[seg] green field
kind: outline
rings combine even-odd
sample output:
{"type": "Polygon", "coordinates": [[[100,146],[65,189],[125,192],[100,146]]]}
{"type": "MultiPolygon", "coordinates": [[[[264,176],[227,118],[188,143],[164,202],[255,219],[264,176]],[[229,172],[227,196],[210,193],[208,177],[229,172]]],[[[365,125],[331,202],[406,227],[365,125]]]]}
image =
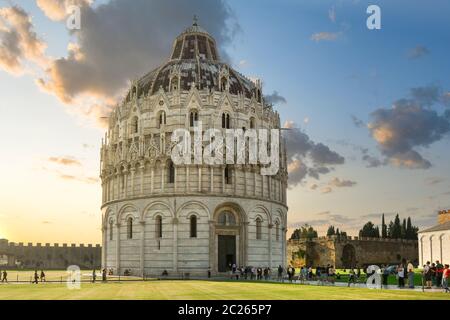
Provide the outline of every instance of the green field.
{"type": "Polygon", "coordinates": [[[230,300],[240,299],[247,300],[259,299],[266,300],[271,299],[294,300],[375,300],[379,299],[392,300],[412,300],[427,299],[436,300],[445,299],[450,300],[450,294],[403,290],[376,290],[353,288],[327,287],[291,284],[225,281],[173,280],[155,281],[152,281],[95,283],[83,283],[80,290],[70,290],[63,284],[40,284],[36,285],[28,284],[0,284],[0,300],[85,300],[138,299],[189,300],[207,299],[230,300]]]}

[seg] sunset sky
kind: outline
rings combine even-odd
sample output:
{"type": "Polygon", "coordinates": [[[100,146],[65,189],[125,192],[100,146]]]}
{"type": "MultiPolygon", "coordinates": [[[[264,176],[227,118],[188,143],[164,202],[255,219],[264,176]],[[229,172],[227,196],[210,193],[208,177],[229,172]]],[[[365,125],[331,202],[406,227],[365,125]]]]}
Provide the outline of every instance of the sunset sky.
{"type": "Polygon", "coordinates": [[[274,104],[286,126],[296,128],[289,139],[290,187],[288,193],[288,220],[290,229],[308,222],[323,233],[331,223],[354,236],[368,219],[379,225],[382,212],[391,220],[397,212],[402,217],[412,216],[413,224],[423,227],[435,224],[438,209],[450,208],[450,59],[450,2],[438,1],[431,5],[426,1],[300,0],[229,0],[153,0],[0,0],[0,138],[2,150],[0,160],[0,237],[17,242],[101,243],[100,221],[101,189],[99,178],[99,149],[105,130],[102,119],[127,88],[129,80],[138,78],[167,59],[174,38],[190,24],[195,13],[199,18],[199,23],[216,38],[224,59],[247,77],[263,79],[265,94],[274,104]],[[66,8],[71,2],[81,6],[82,25],[80,31],[69,31],[66,26],[66,8]],[[382,14],[382,30],[369,30],[366,26],[368,4],[379,4],[382,14]]]}

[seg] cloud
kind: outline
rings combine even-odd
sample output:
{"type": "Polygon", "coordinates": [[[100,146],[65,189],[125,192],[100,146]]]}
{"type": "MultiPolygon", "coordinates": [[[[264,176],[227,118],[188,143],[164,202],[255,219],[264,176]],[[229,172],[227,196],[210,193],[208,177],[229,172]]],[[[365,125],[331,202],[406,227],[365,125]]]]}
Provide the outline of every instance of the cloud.
{"type": "Polygon", "coordinates": [[[369,168],[375,168],[386,165],[387,163],[387,162],[376,157],[368,154],[364,154],[362,157],[362,159],[365,163],[366,161],[366,167],[369,168]]]}
{"type": "Polygon", "coordinates": [[[287,102],[286,98],[280,95],[279,94],[277,91],[273,91],[273,93],[264,97],[266,102],[269,104],[275,105],[278,104],[286,104],[287,102]]]}
{"type": "Polygon", "coordinates": [[[72,181],[76,181],[85,183],[90,184],[95,184],[99,182],[99,179],[95,177],[88,177],[82,176],[72,175],[60,173],[59,172],[58,177],[64,180],[72,181]]]}
{"type": "Polygon", "coordinates": [[[327,186],[323,188],[322,187],[321,193],[326,194],[331,193],[333,190],[331,187],[327,186]]]}
{"type": "MultiPolygon", "coordinates": [[[[215,37],[219,45],[225,46],[231,42],[239,27],[229,7],[221,0],[204,1],[200,0],[186,1],[182,0],[162,1],[134,0],[131,6],[129,0],[116,0],[94,7],[87,5],[81,7],[82,29],[73,33],[77,42],[69,46],[67,56],[53,61],[47,71],[46,77],[38,80],[38,84],[45,90],[54,94],[64,103],[73,103],[74,99],[84,95],[101,100],[89,110],[83,109],[83,114],[89,116],[106,115],[113,104],[128,86],[129,79],[134,79],[157,67],[169,56],[172,43],[176,36],[192,23],[192,18],[196,13],[200,18],[199,23],[215,37]]],[[[41,1],[40,6],[46,14],[55,19],[61,19],[62,9],[68,1],[48,1],[41,1]]]]}
{"type": "Polygon", "coordinates": [[[321,143],[316,143],[310,139],[308,135],[300,130],[293,121],[287,121],[284,126],[289,129],[283,132],[286,143],[288,164],[289,180],[290,186],[294,186],[302,182],[305,178],[310,177],[315,179],[319,179],[321,175],[327,174],[337,165],[343,164],[345,161],[344,157],[333,151],[327,146],[321,143]]]}
{"type": "Polygon", "coordinates": [[[335,187],[337,188],[348,187],[352,187],[356,185],[357,184],[355,181],[347,180],[342,180],[336,177],[329,182],[329,186],[335,187]]]}
{"type": "Polygon", "coordinates": [[[81,162],[73,158],[69,157],[52,157],[48,158],[49,163],[50,162],[55,163],[66,166],[81,166],[81,162]]]}
{"type": "Polygon", "coordinates": [[[417,59],[427,55],[430,53],[427,47],[426,47],[422,45],[419,45],[409,50],[407,55],[409,59],[417,59]]]}
{"type": "Polygon", "coordinates": [[[429,107],[432,105],[441,102],[442,98],[441,90],[434,86],[413,88],[409,98],[397,100],[391,109],[386,109],[380,108],[371,113],[368,127],[371,135],[378,144],[381,153],[385,156],[387,161],[396,166],[414,169],[426,169],[432,166],[430,161],[424,158],[417,149],[421,147],[428,147],[435,142],[439,141],[448,135],[450,131],[450,111],[448,110],[441,114],[429,107]]]}
{"type": "Polygon", "coordinates": [[[315,33],[311,36],[311,40],[318,42],[323,41],[334,41],[338,39],[342,34],[342,32],[317,32],[319,33],[315,33]]]}
{"type": "Polygon", "coordinates": [[[353,115],[352,116],[351,115],[352,121],[355,126],[359,128],[366,127],[366,124],[360,119],[353,115]]]}
{"type": "Polygon", "coordinates": [[[425,179],[426,184],[431,186],[432,185],[436,185],[441,183],[445,181],[445,179],[441,177],[430,177],[425,179]]]}
{"type": "Polygon", "coordinates": [[[335,23],[336,21],[336,11],[335,6],[333,6],[329,9],[328,14],[328,16],[331,22],[335,23]]]}
{"type": "Polygon", "coordinates": [[[45,65],[46,61],[45,54],[46,45],[37,35],[34,30],[30,16],[21,8],[17,6],[0,8],[0,68],[10,73],[18,75],[24,72],[24,63],[29,60],[41,66],[45,65]]]}
{"type": "Polygon", "coordinates": [[[93,0],[36,0],[37,6],[43,11],[46,16],[52,20],[56,21],[60,21],[66,18],[71,5],[72,6],[84,7],[91,4],[93,0]]]}

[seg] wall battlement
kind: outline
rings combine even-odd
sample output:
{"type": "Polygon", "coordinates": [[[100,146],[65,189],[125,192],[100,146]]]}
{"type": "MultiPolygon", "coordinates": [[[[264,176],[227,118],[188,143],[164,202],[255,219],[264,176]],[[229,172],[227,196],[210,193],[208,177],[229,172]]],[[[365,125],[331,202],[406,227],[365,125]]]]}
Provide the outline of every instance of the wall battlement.
{"type": "Polygon", "coordinates": [[[379,265],[384,264],[386,265],[397,264],[404,260],[408,260],[414,263],[418,262],[418,240],[355,237],[346,237],[330,236],[311,239],[289,240],[287,244],[288,258],[293,266],[324,266],[328,264],[333,265],[338,268],[346,268],[374,264],[379,265]]]}
{"type": "Polygon", "coordinates": [[[99,244],[95,245],[91,244],[69,244],[65,243],[61,244],[57,243],[52,244],[48,243],[43,244],[39,243],[34,244],[30,243],[25,244],[21,242],[20,243],[10,242],[5,239],[0,239],[0,255],[7,256],[8,264],[2,267],[17,268],[31,268],[54,269],[64,269],[71,265],[77,265],[81,268],[100,268],[101,262],[101,247],[99,244]]]}

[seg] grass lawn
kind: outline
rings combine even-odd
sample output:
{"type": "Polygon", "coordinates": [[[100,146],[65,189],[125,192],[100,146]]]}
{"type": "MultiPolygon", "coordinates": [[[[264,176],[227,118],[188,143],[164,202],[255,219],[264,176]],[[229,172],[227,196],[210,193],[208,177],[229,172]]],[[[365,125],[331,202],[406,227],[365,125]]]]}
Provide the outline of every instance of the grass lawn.
{"type": "MultiPolygon", "coordinates": [[[[349,278],[349,271],[347,268],[344,272],[344,269],[337,269],[336,272],[340,274],[340,279],[336,278],[336,282],[343,282],[347,283],[349,278]]],[[[416,268],[414,278],[414,282],[415,286],[422,286],[422,270],[416,268]]],[[[395,275],[389,275],[388,280],[388,284],[391,285],[397,285],[398,281],[395,275]]],[[[359,282],[364,283],[366,282],[367,278],[366,274],[363,271],[361,274],[361,279],[360,277],[359,282]]],[[[300,271],[300,268],[296,268],[296,275],[299,275],[300,271]]],[[[316,269],[313,269],[313,272],[316,273],[316,269]]]]}
{"type": "Polygon", "coordinates": [[[441,293],[389,290],[375,290],[354,288],[323,287],[293,284],[221,281],[204,281],[192,280],[188,281],[174,280],[161,281],[98,283],[94,284],[88,283],[83,283],[80,290],[70,290],[63,284],[40,284],[36,285],[28,284],[0,284],[0,300],[10,299],[15,300],[34,300],[38,299],[47,300],[77,300],[90,299],[94,300],[127,299],[145,299],[190,300],[207,299],[227,300],[240,299],[247,300],[260,299],[264,300],[273,299],[287,300],[291,299],[300,300],[322,300],[326,299],[339,300],[347,300],[382,299],[391,300],[446,299],[450,300],[450,294],[441,293]]]}

